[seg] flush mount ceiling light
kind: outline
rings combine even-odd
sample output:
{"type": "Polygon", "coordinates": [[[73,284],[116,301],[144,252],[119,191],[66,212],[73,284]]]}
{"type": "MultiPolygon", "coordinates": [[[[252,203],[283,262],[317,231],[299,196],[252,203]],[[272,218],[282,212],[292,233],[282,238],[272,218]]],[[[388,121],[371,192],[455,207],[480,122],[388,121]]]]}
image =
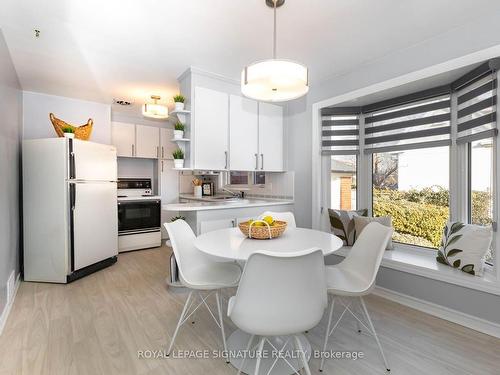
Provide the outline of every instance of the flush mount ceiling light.
{"type": "Polygon", "coordinates": [[[309,90],[308,83],[308,68],[300,63],[276,58],[276,9],[284,4],[285,0],[266,0],[266,5],[272,7],[274,12],[273,53],[273,58],[268,60],[259,61],[245,67],[241,74],[241,88],[243,95],[250,98],[263,101],[280,102],[286,101],[298,98],[306,94],[309,90]]]}
{"type": "Polygon", "coordinates": [[[142,108],[142,112],[143,116],[158,119],[164,119],[168,118],[168,108],[164,105],[162,105],[157,103],[161,98],[160,96],[152,95],[151,98],[154,102],[154,104],[147,104],[149,103],[144,104],[142,108]]]}

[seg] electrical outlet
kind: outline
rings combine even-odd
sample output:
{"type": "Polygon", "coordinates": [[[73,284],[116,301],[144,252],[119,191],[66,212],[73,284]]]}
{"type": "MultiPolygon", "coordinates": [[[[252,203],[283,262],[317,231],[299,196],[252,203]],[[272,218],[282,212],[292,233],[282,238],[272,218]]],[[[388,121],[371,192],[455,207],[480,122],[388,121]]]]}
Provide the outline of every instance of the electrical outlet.
{"type": "Polygon", "coordinates": [[[11,301],[14,296],[15,286],[15,271],[12,271],[7,282],[7,303],[10,303],[11,301]]]}

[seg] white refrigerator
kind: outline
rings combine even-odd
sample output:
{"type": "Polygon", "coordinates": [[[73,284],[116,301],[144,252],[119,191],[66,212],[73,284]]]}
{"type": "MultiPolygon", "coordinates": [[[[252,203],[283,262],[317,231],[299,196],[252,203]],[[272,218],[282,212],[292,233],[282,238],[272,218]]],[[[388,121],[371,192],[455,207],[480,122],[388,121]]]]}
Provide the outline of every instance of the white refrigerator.
{"type": "Polygon", "coordinates": [[[29,281],[67,283],[115,263],[118,250],[117,195],[117,165],[116,150],[114,146],[64,138],[49,138],[23,141],[22,161],[23,169],[23,228],[24,244],[23,252],[24,280],[29,281]]]}

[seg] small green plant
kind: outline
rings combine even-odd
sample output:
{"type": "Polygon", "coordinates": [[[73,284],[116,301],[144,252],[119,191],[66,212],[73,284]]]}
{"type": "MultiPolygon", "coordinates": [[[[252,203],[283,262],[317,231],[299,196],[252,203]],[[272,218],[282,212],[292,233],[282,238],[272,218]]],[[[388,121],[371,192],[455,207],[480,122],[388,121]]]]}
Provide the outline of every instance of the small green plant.
{"type": "Polygon", "coordinates": [[[173,222],[177,220],[184,220],[184,222],[186,218],[182,216],[175,216],[171,218],[170,221],[173,222]]]}
{"type": "Polygon", "coordinates": [[[69,133],[73,134],[74,133],[74,129],[70,127],[65,127],[62,129],[63,133],[69,133]]]}
{"type": "Polygon", "coordinates": [[[184,159],[184,153],[182,149],[176,149],[176,150],[172,152],[172,155],[174,159],[184,159]]]}
{"type": "Polygon", "coordinates": [[[178,94],[173,97],[175,103],[176,102],[184,103],[185,99],[186,98],[182,95],[178,94]]]}
{"type": "Polygon", "coordinates": [[[174,128],[175,130],[180,131],[184,131],[185,127],[185,125],[180,122],[176,122],[178,123],[175,123],[174,128]]]}

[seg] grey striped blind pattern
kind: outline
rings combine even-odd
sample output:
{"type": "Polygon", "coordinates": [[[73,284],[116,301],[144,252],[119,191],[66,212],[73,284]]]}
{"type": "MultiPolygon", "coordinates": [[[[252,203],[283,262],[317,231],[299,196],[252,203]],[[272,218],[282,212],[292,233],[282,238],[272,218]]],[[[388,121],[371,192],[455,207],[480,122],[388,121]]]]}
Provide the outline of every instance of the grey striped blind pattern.
{"type": "Polygon", "coordinates": [[[457,91],[457,143],[463,143],[493,136],[497,134],[497,115],[496,111],[497,103],[497,84],[496,73],[495,71],[482,78],[462,88],[457,91]]]}
{"type": "Polygon", "coordinates": [[[450,94],[440,96],[369,114],[365,114],[364,141],[364,147],[365,153],[383,152],[428,147],[449,145],[451,129],[450,122],[451,118],[450,111],[450,94]]]}
{"type": "Polygon", "coordinates": [[[359,153],[359,109],[355,107],[345,107],[343,108],[326,108],[322,110],[322,154],[331,155],[347,155],[359,153]]]}

